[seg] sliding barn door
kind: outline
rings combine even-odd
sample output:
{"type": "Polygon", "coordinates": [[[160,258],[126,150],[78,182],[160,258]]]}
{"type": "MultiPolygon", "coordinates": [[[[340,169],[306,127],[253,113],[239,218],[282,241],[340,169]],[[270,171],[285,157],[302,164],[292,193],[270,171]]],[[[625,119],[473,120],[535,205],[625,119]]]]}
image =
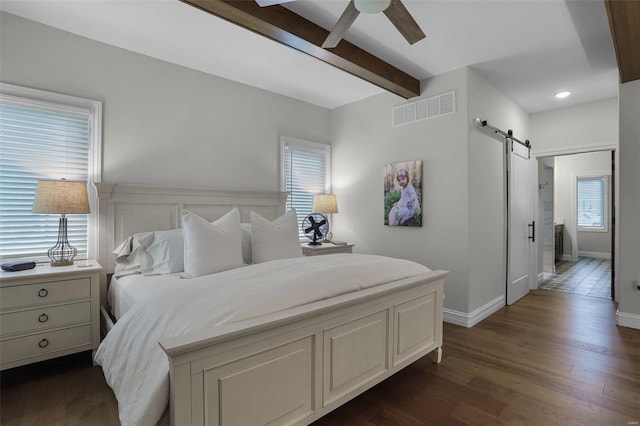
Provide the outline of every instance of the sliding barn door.
{"type": "Polygon", "coordinates": [[[510,305],[529,293],[529,257],[534,234],[534,223],[530,221],[530,203],[528,175],[530,148],[507,138],[505,145],[507,160],[507,196],[508,200],[507,217],[508,224],[507,241],[508,248],[507,275],[507,304],[510,305]]]}

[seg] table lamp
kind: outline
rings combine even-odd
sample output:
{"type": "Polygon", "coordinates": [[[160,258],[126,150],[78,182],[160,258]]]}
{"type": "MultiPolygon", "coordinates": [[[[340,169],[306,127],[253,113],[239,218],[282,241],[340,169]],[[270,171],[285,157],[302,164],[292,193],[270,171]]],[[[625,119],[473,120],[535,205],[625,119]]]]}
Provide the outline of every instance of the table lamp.
{"type": "MultiPolygon", "coordinates": [[[[338,209],[336,196],[333,194],[322,194],[318,195],[315,195],[313,201],[312,212],[317,213],[329,214],[338,213],[338,209]]],[[[329,229],[325,237],[324,242],[330,242],[332,238],[331,228],[329,223],[329,229]]]]}
{"type": "Polygon", "coordinates": [[[70,245],[67,234],[67,214],[86,214],[90,213],[86,182],[70,181],[63,179],[59,180],[40,180],[38,183],[32,209],[32,213],[45,214],[60,214],[57,244],[47,251],[48,256],[51,260],[51,266],[64,266],[73,264],[73,259],[77,253],[77,249],[70,245]]]}

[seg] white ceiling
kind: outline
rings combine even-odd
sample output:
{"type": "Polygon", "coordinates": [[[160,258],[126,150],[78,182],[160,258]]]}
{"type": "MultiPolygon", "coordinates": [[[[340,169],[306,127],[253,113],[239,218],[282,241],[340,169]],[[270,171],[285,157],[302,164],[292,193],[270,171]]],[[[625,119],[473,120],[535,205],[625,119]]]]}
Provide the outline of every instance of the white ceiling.
{"type": "MultiPolygon", "coordinates": [[[[410,47],[383,14],[359,16],[344,38],[421,80],[466,66],[471,66],[525,109],[532,113],[617,96],[618,72],[603,0],[402,0],[427,35],[425,39],[410,47]],[[561,90],[569,90],[573,95],[563,100],[555,99],[553,94],[561,90]]],[[[333,108],[381,93],[382,89],[309,56],[241,28],[175,0],[1,0],[1,10],[112,45],[329,108],[333,108]]],[[[349,0],[299,0],[285,4],[289,9],[330,30],[349,0]]]]}

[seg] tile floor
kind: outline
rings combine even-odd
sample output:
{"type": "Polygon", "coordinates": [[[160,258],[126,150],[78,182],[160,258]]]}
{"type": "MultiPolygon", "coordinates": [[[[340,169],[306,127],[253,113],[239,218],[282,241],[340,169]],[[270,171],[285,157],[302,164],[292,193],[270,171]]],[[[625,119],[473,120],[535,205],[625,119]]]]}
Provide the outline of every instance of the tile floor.
{"type": "Polygon", "coordinates": [[[604,298],[611,298],[611,260],[585,257],[579,257],[578,262],[568,261],[559,261],[556,265],[556,273],[551,275],[544,279],[538,280],[539,288],[589,296],[604,298]]]}

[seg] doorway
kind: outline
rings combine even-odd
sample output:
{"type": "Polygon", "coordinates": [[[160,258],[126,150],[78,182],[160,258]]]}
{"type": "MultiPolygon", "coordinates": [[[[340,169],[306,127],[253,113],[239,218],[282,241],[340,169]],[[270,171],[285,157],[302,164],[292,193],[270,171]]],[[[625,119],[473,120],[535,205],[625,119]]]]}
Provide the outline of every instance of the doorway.
{"type": "Polygon", "coordinates": [[[615,298],[615,269],[614,265],[615,239],[615,150],[602,150],[544,157],[538,157],[538,218],[542,224],[538,254],[538,288],[601,297],[615,298]]]}

